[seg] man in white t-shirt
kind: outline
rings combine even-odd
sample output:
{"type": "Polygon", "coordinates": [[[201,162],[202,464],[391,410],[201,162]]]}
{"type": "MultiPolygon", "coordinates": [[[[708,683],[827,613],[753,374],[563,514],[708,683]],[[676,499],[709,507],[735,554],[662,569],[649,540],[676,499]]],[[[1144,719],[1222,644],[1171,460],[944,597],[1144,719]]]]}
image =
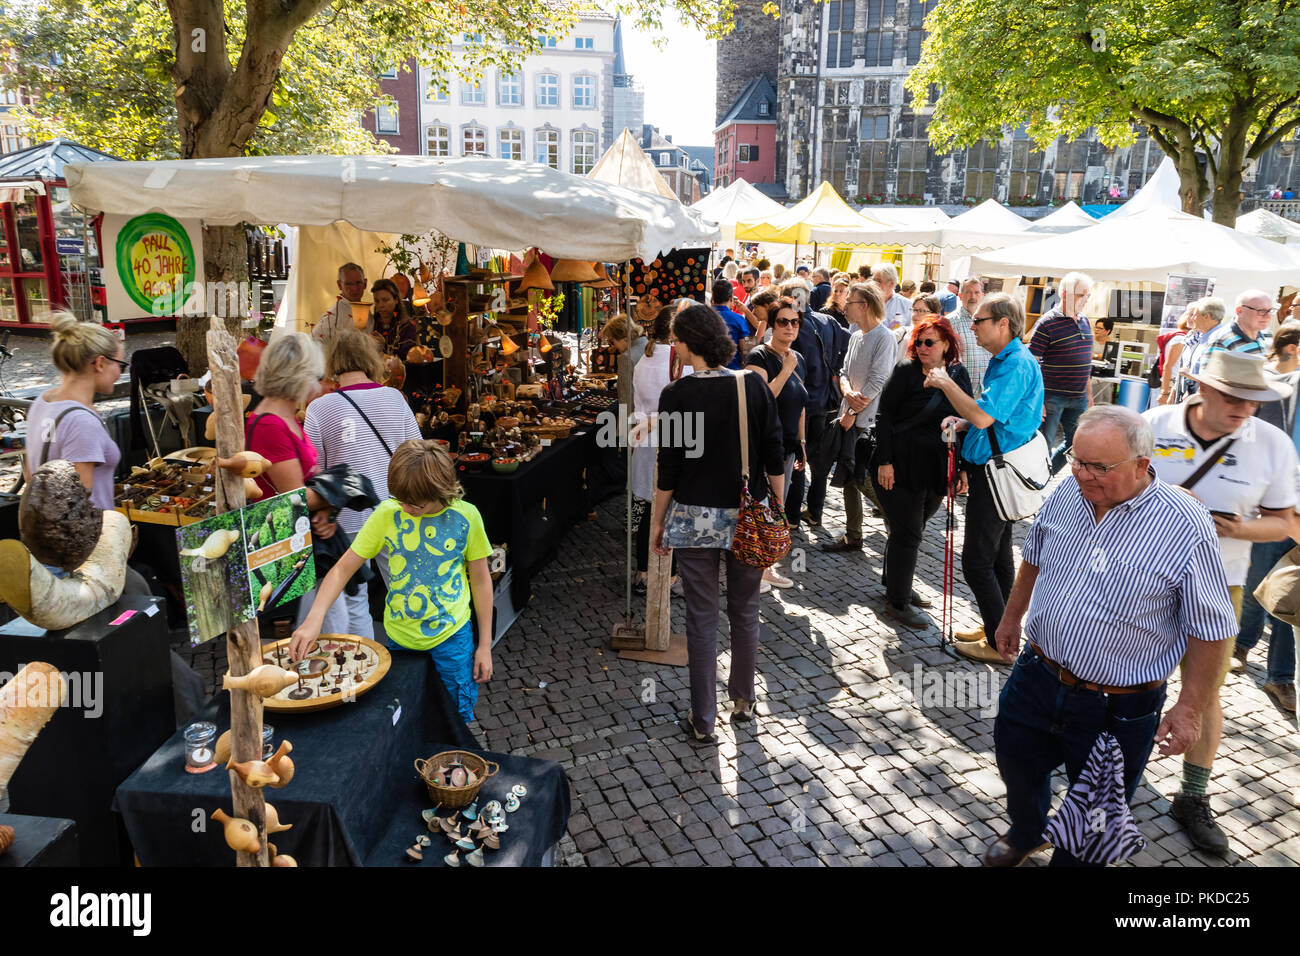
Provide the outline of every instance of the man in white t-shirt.
{"type": "Polygon", "coordinates": [[[912,305],[910,300],[897,293],[898,275],[892,264],[879,262],[871,271],[871,280],[880,290],[885,301],[886,312],[883,324],[892,331],[900,329],[910,329],[912,322],[912,305]]]}
{"type": "MultiPolygon", "coordinates": [[[[1279,541],[1289,537],[1291,516],[1297,502],[1297,474],[1300,469],[1294,444],[1282,430],[1254,416],[1262,402],[1278,401],[1291,393],[1288,385],[1265,380],[1262,357],[1219,349],[1209,355],[1200,373],[1181,372],[1199,384],[1199,391],[1182,404],[1158,406],[1143,413],[1156,438],[1152,465],[1160,479],[1182,487],[1206,506],[1214,520],[1230,593],[1240,622],[1243,592],[1253,542],[1279,541]]],[[[1214,699],[1208,702],[1199,740],[1186,751],[1180,792],[1173,798],[1171,813],[1198,848],[1223,855],[1229,842],[1211,813],[1206,790],[1223,725],[1217,690],[1227,672],[1234,641],[1228,639],[1214,699]]]]}
{"type": "MultiPolygon", "coordinates": [[[[352,304],[363,302],[367,289],[367,280],[363,267],[353,262],[348,262],[339,267],[336,283],[339,290],[339,296],[334,304],[315,325],[311,330],[312,337],[325,348],[339,332],[355,328],[352,304]]],[[[373,331],[373,316],[367,318],[366,332],[373,331]]]]}

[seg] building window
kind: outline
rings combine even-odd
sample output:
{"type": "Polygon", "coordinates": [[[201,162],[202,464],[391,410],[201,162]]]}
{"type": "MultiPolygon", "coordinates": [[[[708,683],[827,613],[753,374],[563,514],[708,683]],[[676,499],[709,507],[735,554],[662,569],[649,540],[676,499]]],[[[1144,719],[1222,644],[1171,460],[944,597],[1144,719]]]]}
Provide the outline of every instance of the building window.
{"type": "Polygon", "coordinates": [[[914,65],[919,61],[923,40],[926,32],[923,27],[924,20],[929,11],[933,9],[933,0],[909,0],[909,17],[907,37],[907,65],[914,65]]]}
{"type": "Polygon", "coordinates": [[[1013,202],[1026,197],[1037,198],[1044,158],[1043,152],[1035,150],[1032,142],[1027,138],[1020,138],[1021,130],[1017,130],[1017,137],[1012,145],[1008,199],[1013,202]]]}
{"type": "Polygon", "coordinates": [[[980,201],[995,197],[996,177],[998,162],[998,144],[982,141],[967,149],[966,182],[964,196],[980,201]]]}
{"type": "Polygon", "coordinates": [[[430,125],[426,131],[426,154],[430,156],[439,156],[443,157],[450,156],[449,133],[448,127],[440,125],[430,125]]]}
{"type": "Polygon", "coordinates": [[[594,50],[594,37],[588,36],[577,36],[575,39],[575,49],[582,50],[594,50]]]}
{"type": "Polygon", "coordinates": [[[476,33],[467,33],[463,35],[463,42],[468,45],[481,44],[481,35],[476,33]]]}
{"type": "Polygon", "coordinates": [[[659,160],[658,165],[661,167],[667,167],[671,165],[671,155],[665,152],[659,154],[659,160]]]}
{"type": "Polygon", "coordinates": [[[859,138],[863,140],[883,140],[887,141],[890,137],[889,114],[873,115],[862,116],[860,122],[859,138]]]}
{"type": "Polygon", "coordinates": [[[383,104],[378,104],[375,109],[376,125],[376,133],[382,135],[398,135],[399,129],[397,107],[383,104]]]}
{"type": "Polygon", "coordinates": [[[462,105],[485,105],[485,91],[480,80],[472,83],[462,81],[461,90],[461,101],[462,105]]]}
{"type": "Polygon", "coordinates": [[[544,48],[554,48],[557,46],[557,42],[556,38],[551,36],[542,35],[538,37],[539,44],[544,48]]]}
{"type": "Polygon", "coordinates": [[[826,63],[827,68],[847,68],[853,65],[852,43],[854,19],[854,0],[829,0],[826,30],[827,34],[826,63]]]}
{"type": "Polygon", "coordinates": [[[465,127],[463,131],[463,156],[487,156],[486,134],[482,128],[474,127],[465,127]]]}
{"type": "Polygon", "coordinates": [[[542,73],[537,76],[537,107],[559,107],[559,75],[552,73],[542,73]]]}
{"type": "Polygon", "coordinates": [[[439,88],[436,84],[430,83],[426,90],[426,100],[435,103],[449,103],[450,99],[449,93],[439,88]]]}
{"type": "Polygon", "coordinates": [[[589,75],[578,75],[573,78],[573,109],[591,109],[595,107],[596,77],[589,75]]]}
{"type": "Polygon", "coordinates": [[[864,66],[871,68],[893,65],[893,32],[884,30],[884,0],[864,0],[867,9],[866,24],[864,39],[864,66]]]}
{"type": "Polygon", "coordinates": [[[759,146],[743,144],[738,147],[738,153],[737,158],[738,162],[757,162],[759,157],[759,146]]]}
{"type": "Polygon", "coordinates": [[[1087,164],[1088,143],[1084,141],[1066,141],[1062,138],[1058,143],[1054,179],[1053,196],[1057,198],[1078,200],[1083,198],[1083,187],[1087,164]]]}
{"type": "Polygon", "coordinates": [[[826,81],[825,86],[824,106],[848,106],[851,102],[851,81],[826,81]]]}
{"type": "Polygon", "coordinates": [[[396,67],[379,74],[379,78],[382,79],[394,80],[398,78],[398,71],[396,67]]]}
{"type": "Polygon", "coordinates": [[[764,100],[759,103],[757,112],[759,116],[766,117],[770,115],[770,105],[768,101],[764,100]]]}
{"type": "Polygon", "coordinates": [[[923,197],[925,191],[926,177],[928,167],[929,151],[928,143],[923,142],[903,142],[899,144],[897,167],[898,171],[897,190],[897,197],[923,197]]]}
{"type": "Polygon", "coordinates": [[[844,193],[848,160],[849,132],[849,109],[824,109],[823,114],[822,179],[828,182],[840,193],[844,193]]]}
{"type": "Polygon", "coordinates": [[[594,167],[596,158],[596,136],[595,132],[578,130],[573,132],[573,173],[577,175],[585,175],[594,167]]]}
{"type": "Polygon", "coordinates": [[[523,136],[521,130],[507,128],[499,131],[499,157],[504,160],[523,161],[523,136]]]}
{"type": "Polygon", "coordinates": [[[507,74],[501,73],[498,79],[498,101],[500,106],[522,106],[522,76],[518,74],[507,74]]]}
{"type": "MultiPolygon", "coordinates": [[[[888,80],[881,80],[876,82],[875,87],[875,102],[880,105],[889,105],[891,101],[891,82],[888,80]]],[[[869,102],[870,98],[864,96],[864,102],[869,102]]],[[[867,81],[868,85],[872,81],[867,81]]]]}
{"type": "Polygon", "coordinates": [[[536,131],[536,162],[549,166],[554,169],[559,169],[559,135],[558,131],[546,129],[536,131]]]}
{"type": "Polygon", "coordinates": [[[890,118],[888,114],[862,116],[859,123],[860,150],[859,154],[857,194],[868,196],[875,195],[884,196],[886,191],[885,178],[889,150],[890,128],[890,118]]]}

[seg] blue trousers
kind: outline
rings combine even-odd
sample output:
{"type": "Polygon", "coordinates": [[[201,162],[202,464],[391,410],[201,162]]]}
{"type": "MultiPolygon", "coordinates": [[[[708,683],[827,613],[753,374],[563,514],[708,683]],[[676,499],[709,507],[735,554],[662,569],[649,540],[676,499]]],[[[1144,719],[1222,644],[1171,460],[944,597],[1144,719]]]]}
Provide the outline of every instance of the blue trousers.
{"type": "MultiPolygon", "coordinates": [[[[427,652],[432,659],[439,676],[447,690],[461,717],[468,724],[474,720],[474,710],[478,697],[478,687],[473,678],[474,635],[472,618],[447,639],[427,652]]],[[[395,643],[389,638],[388,649],[412,653],[412,649],[395,643]]]]}
{"type": "MultiPolygon", "coordinates": [[[[1063,763],[1071,786],[1076,781],[1099,734],[1108,730],[1117,738],[1123,755],[1125,795],[1130,803],[1154,746],[1154,738],[1165,699],[1167,684],[1143,693],[1109,695],[1072,688],[1060,682],[1056,675],[1026,643],[1000,696],[994,734],[997,764],[1007,790],[1007,807],[1011,825],[1005,839],[1017,850],[1025,853],[1041,845],[1051,799],[1051,775],[1063,763]]],[[[1050,866],[1090,866],[1058,847],[1051,858],[1050,866]]]]}
{"type": "Polygon", "coordinates": [[[1041,430],[1052,452],[1051,470],[1054,475],[1061,470],[1065,463],[1064,451],[1071,445],[1079,419],[1088,406],[1088,397],[1084,395],[1073,396],[1052,392],[1045,392],[1044,403],[1045,416],[1041,430]],[[1058,425],[1064,432],[1064,443],[1059,447],[1055,445],[1058,425]]]}
{"type": "Polygon", "coordinates": [[[1295,634],[1291,625],[1269,616],[1253,596],[1254,591],[1277,562],[1296,544],[1288,539],[1280,542],[1255,542],[1252,547],[1250,568],[1244,593],[1241,622],[1236,644],[1238,648],[1250,649],[1256,646],[1262,636],[1266,621],[1271,619],[1272,627],[1267,658],[1267,683],[1290,683],[1295,680],[1296,672],[1295,634]]]}

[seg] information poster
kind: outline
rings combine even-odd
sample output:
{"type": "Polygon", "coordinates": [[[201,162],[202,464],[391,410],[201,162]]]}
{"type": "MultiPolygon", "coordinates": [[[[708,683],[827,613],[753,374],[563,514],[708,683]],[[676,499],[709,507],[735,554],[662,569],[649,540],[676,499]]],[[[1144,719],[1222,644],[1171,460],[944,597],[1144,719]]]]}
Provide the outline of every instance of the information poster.
{"type": "Polygon", "coordinates": [[[285,604],[315,587],[315,566],[305,492],[300,489],[253,503],[241,510],[226,512],[177,530],[183,591],[186,601],[191,646],[202,643],[256,617],[259,612],[285,604]]]}
{"type": "Polygon", "coordinates": [[[180,220],[161,213],[149,213],[139,216],[105,215],[102,230],[105,254],[104,271],[108,316],[111,321],[154,315],[174,315],[184,311],[195,296],[202,298],[202,232],[198,221],[180,220]]]}
{"type": "Polygon", "coordinates": [[[1200,298],[1212,294],[1215,281],[1213,277],[1169,274],[1166,280],[1166,287],[1160,323],[1161,331],[1173,329],[1188,305],[1200,298]]]}

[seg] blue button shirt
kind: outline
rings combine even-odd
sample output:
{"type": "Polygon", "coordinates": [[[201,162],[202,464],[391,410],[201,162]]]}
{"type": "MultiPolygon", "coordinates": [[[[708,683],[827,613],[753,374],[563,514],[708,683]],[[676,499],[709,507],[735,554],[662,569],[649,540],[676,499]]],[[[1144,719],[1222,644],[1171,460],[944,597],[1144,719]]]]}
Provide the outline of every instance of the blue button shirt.
{"type": "MultiPolygon", "coordinates": [[[[983,378],[983,389],[977,401],[978,407],[994,419],[993,428],[1001,451],[1008,452],[1024,445],[1041,426],[1044,406],[1044,388],[1042,376],[1038,363],[1019,338],[1013,338],[989,363],[983,378]]],[[[971,464],[982,465],[990,460],[992,452],[988,429],[972,429],[968,431],[962,447],[962,457],[971,464]]]]}
{"type": "Polygon", "coordinates": [[[714,304],[714,308],[722,318],[737,347],[736,353],[726,367],[737,370],[741,369],[740,343],[741,339],[749,335],[750,331],[748,324],[743,316],[725,307],[714,304]]]}

